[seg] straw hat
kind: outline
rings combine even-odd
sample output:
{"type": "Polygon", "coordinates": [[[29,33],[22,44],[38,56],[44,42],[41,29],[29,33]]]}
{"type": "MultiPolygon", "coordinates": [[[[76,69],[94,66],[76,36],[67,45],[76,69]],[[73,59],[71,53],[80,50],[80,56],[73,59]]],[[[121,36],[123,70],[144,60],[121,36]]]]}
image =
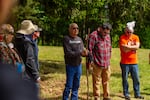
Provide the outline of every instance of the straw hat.
{"type": "Polygon", "coordinates": [[[37,29],[34,24],[33,24],[31,20],[26,20],[22,21],[21,25],[21,29],[16,32],[22,34],[27,35],[34,33],[33,32],[37,30],[37,29]]]}

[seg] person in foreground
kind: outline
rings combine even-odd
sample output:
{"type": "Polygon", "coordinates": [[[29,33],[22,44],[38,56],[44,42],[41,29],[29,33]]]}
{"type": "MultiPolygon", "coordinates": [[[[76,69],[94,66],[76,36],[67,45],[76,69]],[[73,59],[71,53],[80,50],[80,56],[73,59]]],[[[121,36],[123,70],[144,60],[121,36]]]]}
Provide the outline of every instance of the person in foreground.
{"type": "Polygon", "coordinates": [[[63,94],[63,100],[69,100],[69,95],[71,90],[71,100],[78,100],[78,90],[80,83],[80,77],[82,73],[81,56],[85,56],[88,55],[88,51],[85,49],[84,48],[83,42],[82,41],[80,37],[78,37],[79,29],[78,30],[78,25],[75,23],[71,23],[69,26],[69,35],[65,36],[64,37],[63,41],[64,55],[66,67],[66,83],[65,88],[63,94]]]}
{"type": "MultiPolygon", "coordinates": [[[[0,99],[3,100],[39,100],[39,99],[36,93],[37,91],[36,86],[31,82],[23,80],[20,76],[19,78],[18,72],[15,70],[14,69],[14,65],[11,63],[4,64],[3,62],[0,62],[0,81],[1,79],[0,86],[0,99]]],[[[3,24],[8,23],[10,22],[7,22],[10,17],[11,14],[13,9],[14,5],[18,0],[0,0],[0,27],[3,27],[3,24]]],[[[2,32],[1,32],[0,33],[0,42],[3,42],[3,37],[5,34],[2,35],[2,32]]],[[[7,34],[10,40],[11,40],[12,36],[13,35],[7,34]]],[[[1,28],[0,31],[3,31],[2,30],[1,28]]]]}
{"type": "Polygon", "coordinates": [[[35,85],[31,82],[23,80],[14,69],[13,63],[12,65],[10,64],[5,64],[0,62],[0,81],[1,79],[0,86],[0,99],[3,100],[39,100],[38,96],[35,94],[36,90],[36,89],[35,85]]]}
{"type": "Polygon", "coordinates": [[[126,100],[130,100],[129,92],[128,90],[129,84],[128,86],[128,81],[127,81],[129,73],[131,73],[131,77],[133,81],[133,85],[134,93],[135,98],[142,99],[144,99],[144,97],[140,95],[140,83],[138,69],[137,52],[138,48],[139,50],[140,42],[139,37],[136,35],[132,33],[134,33],[135,21],[131,21],[133,22],[128,22],[125,29],[125,33],[122,35],[121,36],[119,42],[120,49],[121,53],[121,58],[120,65],[122,72],[122,77],[123,93],[124,95],[126,100]]]}
{"type": "Polygon", "coordinates": [[[103,23],[98,29],[90,34],[89,39],[89,47],[88,45],[89,52],[91,56],[91,66],[93,69],[92,75],[93,83],[93,92],[94,100],[100,100],[100,77],[102,78],[103,94],[103,100],[111,100],[109,92],[109,85],[108,80],[109,82],[111,72],[110,70],[110,66],[111,50],[111,42],[110,33],[112,26],[108,23],[103,23]]]}

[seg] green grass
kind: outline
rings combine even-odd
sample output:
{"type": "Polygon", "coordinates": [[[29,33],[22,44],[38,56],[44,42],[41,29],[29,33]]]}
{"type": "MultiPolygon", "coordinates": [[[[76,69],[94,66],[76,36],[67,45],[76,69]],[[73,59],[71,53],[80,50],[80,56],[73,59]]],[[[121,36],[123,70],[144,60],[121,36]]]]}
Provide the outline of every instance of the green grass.
{"type": "MultiPolygon", "coordinates": [[[[62,95],[65,84],[66,77],[65,70],[64,58],[63,49],[62,47],[44,46],[39,46],[39,50],[40,50],[39,54],[40,66],[41,64],[40,71],[42,79],[41,92],[41,98],[44,100],[60,100],[62,99],[62,95]]],[[[120,58],[120,52],[118,48],[113,48],[112,52],[111,65],[111,70],[112,72],[110,82],[110,93],[113,100],[124,100],[122,93],[122,88],[121,81],[122,83],[121,76],[121,72],[119,64],[120,58]]],[[[150,66],[148,63],[148,58],[149,50],[147,49],[140,49],[138,50],[139,64],[140,84],[141,94],[142,95],[145,97],[145,100],[150,100],[150,75],[150,66]]],[[[81,83],[79,91],[79,100],[86,100],[86,95],[87,87],[85,63],[85,59],[83,59],[83,74],[81,78],[81,83]]],[[[129,89],[131,96],[132,99],[130,100],[137,100],[135,99],[134,98],[134,94],[132,86],[132,81],[130,77],[129,78],[129,89]]],[[[90,94],[90,100],[93,100],[92,93],[92,79],[90,74],[89,76],[89,84],[90,90],[89,88],[90,94]]],[[[102,93],[102,88],[100,85],[101,89],[101,95],[102,93]]]]}

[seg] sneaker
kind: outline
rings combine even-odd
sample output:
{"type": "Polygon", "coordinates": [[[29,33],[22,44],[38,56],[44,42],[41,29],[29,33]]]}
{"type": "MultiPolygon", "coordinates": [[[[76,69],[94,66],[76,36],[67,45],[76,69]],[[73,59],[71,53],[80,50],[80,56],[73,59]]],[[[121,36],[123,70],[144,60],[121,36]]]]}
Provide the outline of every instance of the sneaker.
{"type": "Polygon", "coordinates": [[[111,98],[103,98],[103,100],[111,100],[111,98]]]}
{"type": "Polygon", "coordinates": [[[130,100],[130,97],[129,96],[125,96],[125,100],[130,100]]]}
{"type": "Polygon", "coordinates": [[[135,98],[140,99],[144,99],[144,97],[142,96],[135,96],[135,98]]]}

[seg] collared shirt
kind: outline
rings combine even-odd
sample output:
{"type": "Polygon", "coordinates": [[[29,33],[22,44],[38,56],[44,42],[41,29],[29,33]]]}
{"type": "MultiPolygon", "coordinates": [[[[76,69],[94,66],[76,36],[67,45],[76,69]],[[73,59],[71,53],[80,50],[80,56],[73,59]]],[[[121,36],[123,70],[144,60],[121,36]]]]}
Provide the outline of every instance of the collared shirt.
{"type": "Polygon", "coordinates": [[[89,39],[89,44],[88,48],[90,53],[92,57],[92,59],[94,62],[96,64],[100,67],[107,67],[110,65],[111,51],[111,47],[112,49],[111,45],[111,41],[110,36],[108,33],[105,37],[104,35],[103,37],[98,34],[97,31],[94,31],[94,32],[90,34],[89,39]]]}

